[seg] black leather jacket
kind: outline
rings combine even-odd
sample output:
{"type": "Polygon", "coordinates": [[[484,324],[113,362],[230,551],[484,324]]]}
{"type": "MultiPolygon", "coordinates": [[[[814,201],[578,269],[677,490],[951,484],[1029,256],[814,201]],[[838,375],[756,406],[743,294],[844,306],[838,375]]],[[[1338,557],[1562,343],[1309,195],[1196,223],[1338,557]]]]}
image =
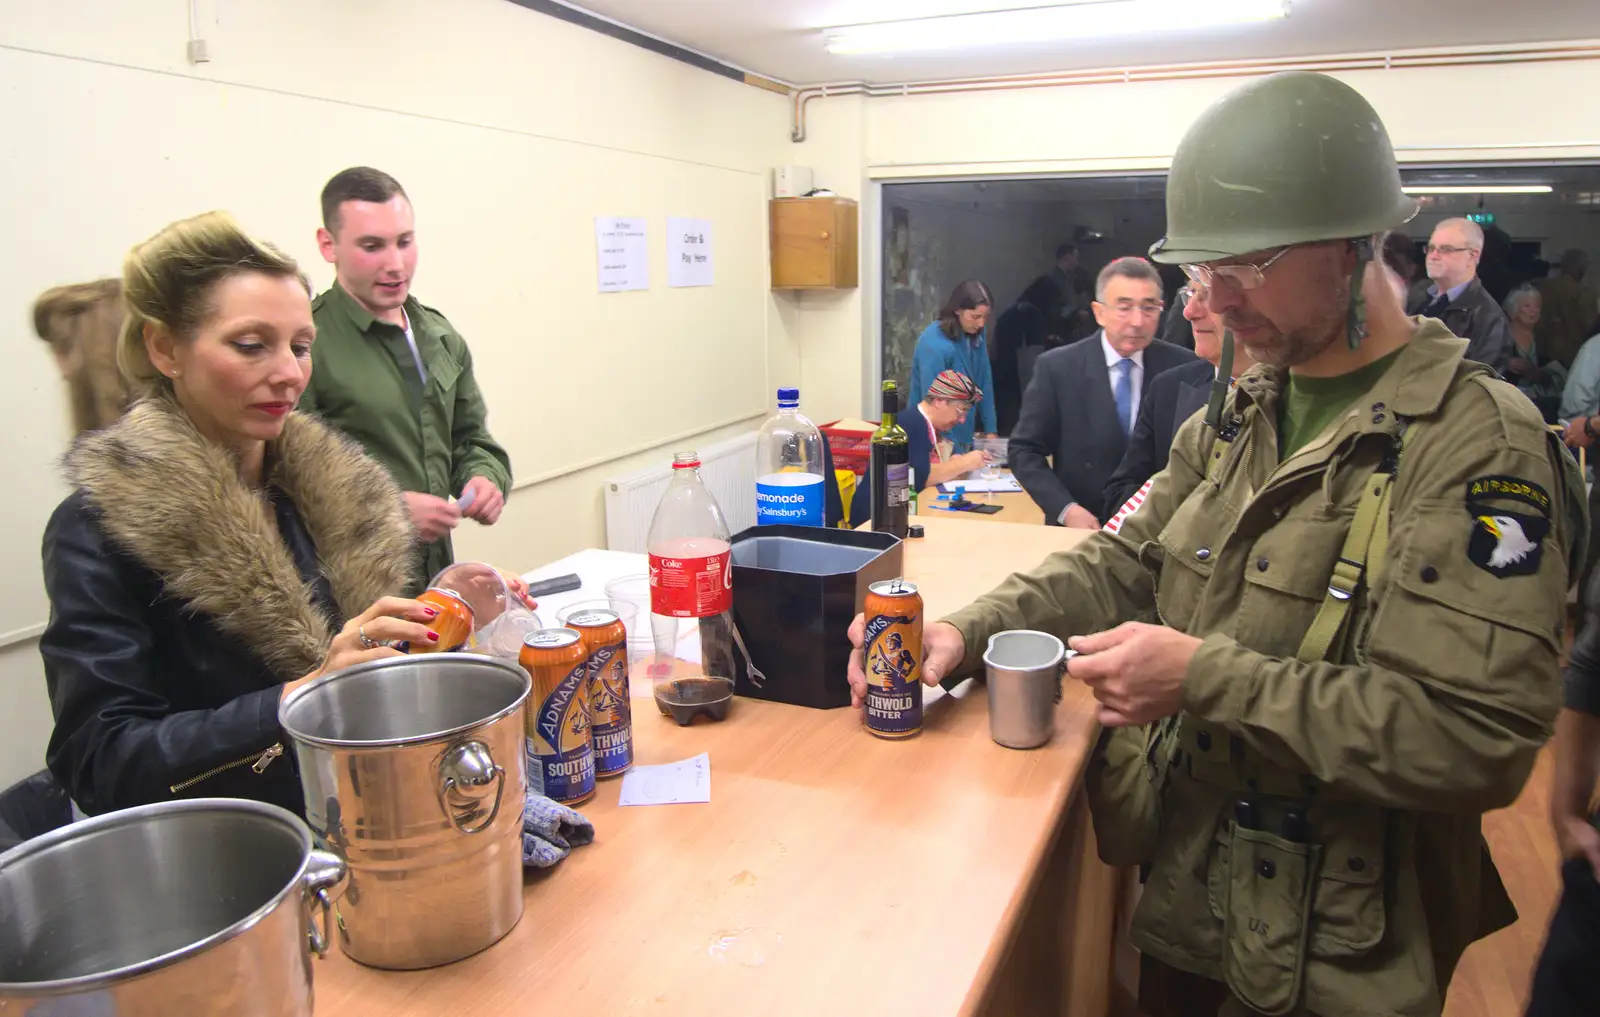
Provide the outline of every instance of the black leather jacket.
{"type": "MultiPolygon", "coordinates": [[[[60,504],[45,529],[42,570],[53,612],[40,644],[56,725],[47,749],[47,765],[85,813],[95,814],[176,797],[238,797],[268,801],[303,815],[302,793],[293,753],[276,720],[283,679],[273,675],[260,658],[219,630],[210,618],[166,594],[161,577],[113,545],[101,528],[96,511],[81,490],[60,504]]],[[[291,500],[275,489],[271,492],[278,530],[318,608],[336,618],[334,597],[318,566],[318,553],[291,500]]],[[[271,627],[275,619],[262,616],[260,624],[271,627]]]]}

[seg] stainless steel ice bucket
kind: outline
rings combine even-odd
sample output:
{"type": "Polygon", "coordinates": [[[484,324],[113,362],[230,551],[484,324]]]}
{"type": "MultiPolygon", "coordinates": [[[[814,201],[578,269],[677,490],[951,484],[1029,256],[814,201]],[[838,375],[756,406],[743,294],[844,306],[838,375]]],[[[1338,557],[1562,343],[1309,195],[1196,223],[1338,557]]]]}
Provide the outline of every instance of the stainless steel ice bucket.
{"type": "Polygon", "coordinates": [[[0,1015],[108,1015],[142,1017],[219,1013],[247,1017],[312,1017],[312,952],[325,953],[330,903],[340,891],[346,868],[338,858],[314,848],[310,830],[294,815],[274,805],[235,799],[192,799],[142,806],[78,822],[25,843],[0,856],[0,1015]]]}
{"type": "Polygon", "coordinates": [[[524,707],[532,686],[530,676],[517,664],[475,654],[445,653],[384,659],[337,672],[294,691],[280,707],[280,722],[292,741],[300,767],[310,826],[349,866],[349,885],[337,908],[339,946],[354,960],[378,968],[413,969],[447,964],[481,951],[513,929],[523,911],[521,833],[526,781],[524,707]]]}

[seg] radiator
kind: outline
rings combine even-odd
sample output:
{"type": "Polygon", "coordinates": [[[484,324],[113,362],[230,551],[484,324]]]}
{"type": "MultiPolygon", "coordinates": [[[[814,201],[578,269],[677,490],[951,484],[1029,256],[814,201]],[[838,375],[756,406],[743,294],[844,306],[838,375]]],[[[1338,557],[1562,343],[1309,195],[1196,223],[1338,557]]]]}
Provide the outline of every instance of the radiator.
{"type": "MultiPolygon", "coordinates": [[[[662,453],[662,465],[606,482],[607,547],[612,550],[644,554],[650,522],[670,480],[672,452],[668,450],[662,453]]],[[[701,477],[724,513],[731,535],[755,524],[756,459],[755,452],[756,433],[752,432],[703,448],[696,448],[702,459],[701,477]]]]}

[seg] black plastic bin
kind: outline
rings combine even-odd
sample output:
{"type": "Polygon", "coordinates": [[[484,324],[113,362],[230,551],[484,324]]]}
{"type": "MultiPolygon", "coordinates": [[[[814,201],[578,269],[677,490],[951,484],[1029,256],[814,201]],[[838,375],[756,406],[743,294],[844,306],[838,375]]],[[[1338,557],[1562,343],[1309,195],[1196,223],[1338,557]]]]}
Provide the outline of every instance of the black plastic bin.
{"type": "Polygon", "coordinates": [[[740,658],[736,665],[736,694],[747,697],[823,709],[850,705],[847,671],[850,648],[847,631],[855,615],[862,610],[869,584],[902,576],[904,546],[898,538],[885,533],[787,525],[767,525],[748,528],[732,538],[734,617],[756,667],[767,676],[763,688],[754,688],[740,658]]]}

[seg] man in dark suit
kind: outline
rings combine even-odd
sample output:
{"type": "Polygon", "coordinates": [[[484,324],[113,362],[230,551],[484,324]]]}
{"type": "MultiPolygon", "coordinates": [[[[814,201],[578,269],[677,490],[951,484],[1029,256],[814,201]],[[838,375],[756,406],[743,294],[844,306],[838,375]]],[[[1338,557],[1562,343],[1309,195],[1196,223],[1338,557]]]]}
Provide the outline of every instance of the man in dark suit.
{"type": "MultiPolygon", "coordinates": [[[[1209,311],[1203,291],[1191,286],[1179,291],[1180,313],[1192,327],[1198,360],[1161,373],[1151,383],[1124,456],[1105,488],[1101,522],[1109,522],[1134,496],[1139,494],[1153,477],[1165,468],[1177,429],[1208,404],[1222,353],[1222,323],[1209,311]]],[[[1245,346],[1236,342],[1230,382],[1254,365],[1245,346]]]]}
{"type": "Polygon", "coordinates": [[[1099,274],[1092,311],[1102,330],[1086,340],[1040,355],[1010,438],[1009,457],[1014,474],[1053,525],[1098,529],[1105,485],[1123,457],[1141,403],[1153,379],[1162,372],[1195,360],[1193,352],[1152,339],[1163,308],[1161,279],[1145,259],[1129,257],[1112,261],[1099,274]]]}

